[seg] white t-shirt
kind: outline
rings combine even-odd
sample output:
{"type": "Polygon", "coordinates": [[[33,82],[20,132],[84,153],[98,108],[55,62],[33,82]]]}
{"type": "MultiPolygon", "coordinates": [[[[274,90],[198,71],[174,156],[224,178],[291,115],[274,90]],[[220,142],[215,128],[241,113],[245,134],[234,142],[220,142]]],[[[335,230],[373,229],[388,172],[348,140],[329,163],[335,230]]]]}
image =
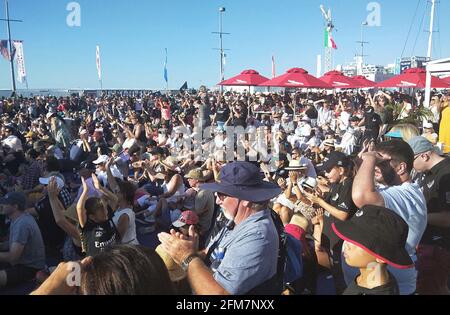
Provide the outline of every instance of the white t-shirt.
{"type": "Polygon", "coordinates": [[[342,122],[339,127],[340,127],[341,130],[347,130],[347,129],[349,125],[349,119],[351,115],[351,114],[345,111],[343,111],[342,113],[341,111],[340,118],[341,122],[342,122]]]}
{"type": "Polygon", "coordinates": [[[133,138],[127,138],[122,145],[122,147],[125,151],[125,149],[130,149],[136,142],[137,141],[133,138]]]}
{"type": "Polygon", "coordinates": [[[300,160],[300,164],[303,164],[307,165],[307,170],[306,175],[307,177],[311,177],[316,178],[317,176],[313,163],[307,158],[303,156],[301,156],[300,160]]]}
{"type": "Polygon", "coordinates": [[[334,112],[329,109],[325,110],[322,106],[318,111],[318,120],[317,122],[318,126],[321,126],[328,123],[331,123],[334,113],[334,112]]]}
{"type": "Polygon", "coordinates": [[[23,150],[22,144],[19,138],[13,135],[11,135],[2,141],[3,146],[7,146],[8,147],[14,152],[24,151],[23,150]]]}
{"type": "Polygon", "coordinates": [[[115,225],[118,226],[119,220],[122,215],[128,215],[129,219],[129,224],[125,233],[121,241],[122,244],[129,244],[138,245],[139,243],[136,236],[135,214],[133,210],[129,208],[124,208],[126,209],[121,209],[116,211],[114,214],[113,218],[112,218],[115,225]]]}

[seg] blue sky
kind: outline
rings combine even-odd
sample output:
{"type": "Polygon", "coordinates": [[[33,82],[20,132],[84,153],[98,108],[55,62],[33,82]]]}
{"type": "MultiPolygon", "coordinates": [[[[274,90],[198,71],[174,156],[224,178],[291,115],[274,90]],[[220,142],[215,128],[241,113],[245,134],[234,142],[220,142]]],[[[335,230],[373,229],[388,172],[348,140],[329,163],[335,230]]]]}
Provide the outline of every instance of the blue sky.
{"type": "MultiPolygon", "coordinates": [[[[169,88],[179,88],[186,80],[192,88],[204,84],[210,86],[216,84],[219,78],[219,53],[211,48],[218,47],[218,38],[210,32],[218,30],[219,18],[218,7],[225,6],[224,31],[233,33],[225,38],[225,47],[231,49],[227,53],[225,76],[230,77],[245,69],[255,69],[265,76],[271,76],[271,56],[275,55],[278,75],[293,67],[302,67],[315,75],[317,54],[323,54],[323,21],[319,8],[321,3],[332,9],[334,21],[337,30],[333,35],[339,49],[335,52],[335,64],[351,61],[358,50],[356,42],[360,36],[360,26],[370,12],[365,9],[370,0],[164,0],[77,0],[81,7],[81,26],[70,28],[66,22],[68,0],[10,0],[11,18],[23,19],[24,23],[12,24],[13,38],[23,40],[29,88],[99,88],[95,63],[95,46],[100,44],[102,59],[104,88],[165,88],[163,74],[164,48],[168,48],[169,88]]],[[[371,43],[366,47],[367,62],[377,64],[393,63],[401,54],[418,2],[419,6],[404,55],[426,55],[429,18],[430,5],[424,0],[377,0],[381,7],[381,27],[365,27],[365,39],[371,43]],[[424,15],[423,26],[419,25],[424,15]]],[[[441,32],[435,34],[433,58],[450,57],[450,20],[446,19],[445,12],[450,12],[450,0],[440,0],[435,25],[441,32]]],[[[3,57],[0,61],[0,89],[10,89],[9,65],[3,57]]],[[[0,37],[6,38],[6,24],[0,25],[0,37]]],[[[4,2],[0,0],[0,14],[4,15],[4,2]]],[[[25,88],[19,82],[17,88],[25,88]]]]}

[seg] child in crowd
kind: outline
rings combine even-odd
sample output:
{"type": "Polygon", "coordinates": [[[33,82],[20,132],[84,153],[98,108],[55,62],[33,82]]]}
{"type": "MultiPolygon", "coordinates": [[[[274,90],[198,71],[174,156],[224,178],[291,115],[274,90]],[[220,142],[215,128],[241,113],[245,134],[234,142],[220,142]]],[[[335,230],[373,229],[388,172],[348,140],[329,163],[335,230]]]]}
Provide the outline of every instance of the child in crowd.
{"type": "Polygon", "coordinates": [[[368,205],[359,210],[349,221],[341,221],[333,223],[333,229],[337,236],[344,240],[343,254],[348,265],[359,268],[360,273],[344,292],[343,295],[399,295],[399,289],[395,278],[387,269],[387,264],[400,269],[414,268],[414,264],[405,248],[408,234],[408,226],[404,220],[392,211],[386,208],[378,206],[368,205]]]}

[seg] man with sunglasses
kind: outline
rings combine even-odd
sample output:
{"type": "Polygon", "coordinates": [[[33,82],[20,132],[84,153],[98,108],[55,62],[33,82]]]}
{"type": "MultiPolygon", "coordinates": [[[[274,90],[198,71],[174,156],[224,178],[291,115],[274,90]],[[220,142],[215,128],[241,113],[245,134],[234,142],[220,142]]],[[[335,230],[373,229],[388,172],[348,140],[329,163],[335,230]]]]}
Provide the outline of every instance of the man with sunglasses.
{"type": "MultiPolygon", "coordinates": [[[[401,140],[391,140],[380,143],[375,147],[375,151],[362,154],[362,163],[354,179],[352,190],[352,197],[355,204],[359,209],[366,205],[375,205],[388,208],[395,212],[403,218],[409,226],[409,230],[406,248],[413,261],[416,262],[416,249],[426,228],[427,220],[427,210],[424,196],[419,186],[411,181],[410,174],[412,170],[414,161],[414,154],[409,144],[401,140]]],[[[397,269],[389,267],[389,271],[394,275],[399,285],[401,295],[415,294],[417,272],[414,268],[406,269],[397,269]]],[[[349,276],[351,272],[344,267],[344,272],[349,276]]],[[[350,281],[350,277],[345,278],[350,281]]]]}
{"type": "Polygon", "coordinates": [[[420,185],[424,194],[427,204],[427,227],[420,243],[418,250],[418,274],[417,289],[419,294],[446,295],[450,294],[447,282],[450,275],[450,158],[441,156],[435,151],[435,148],[429,140],[421,136],[417,136],[408,141],[414,153],[414,169],[422,174],[420,185]]]}
{"type": "Polygon", "coordinates": [[[227,224],[210,243],[205,251],[199,253],[196,245],[198,236],[191,227],[188,238],[174,231],[170,233],[160,233],[158,236],[163,248],[169,253],[171,257],[187,271],[188,279],[192,289],[196,294],[209,295],[275,294],[274,289],[277,277],[277,266],[279,246],[279,239],[267,202],[281,193],[281,189],[275,184],[264,181],[260,173],[260,168],[249,162],[232,162],[223,167],[220,174],[220,182],[202,185],[201,188],[216,191],[216,203],[222,207],[225,215],[230,220],[227,224]],[[214,266],[215,272],[211,271],[210,266],[214,266]]]}

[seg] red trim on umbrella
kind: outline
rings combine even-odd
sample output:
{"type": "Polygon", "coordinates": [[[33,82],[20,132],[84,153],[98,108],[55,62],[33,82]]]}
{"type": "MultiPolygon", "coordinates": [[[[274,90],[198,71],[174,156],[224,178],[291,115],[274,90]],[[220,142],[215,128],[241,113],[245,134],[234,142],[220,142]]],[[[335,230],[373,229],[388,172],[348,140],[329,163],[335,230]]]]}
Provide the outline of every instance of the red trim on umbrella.
{"type": "Polygon", "coordinates": [[[369,80],[364,76],[363,75],[360,75],[352,77],[352,79],[360,84],[359,88],[365,88],[374,87],[378,84],[376,82],[369,80]]]}
{"type": "Polygon", "coordinates": [[[309,74],[307,71],[301,68],[291,68],[284,74],[262,84],[260,86],[285,87],[300,88],[332,88],[330,85],[309,74]]]}
{"type": "Polygon", "coordinates": [[[257,86],[269,80],[269,79],[265,77],[260,75],[257,71],[250,69],[251,70],[246,70],[242,72],[238,75],[222,82],[217,85],[228,86],[257,86]]]}
{"type": "Polygon", "coordinates": [[[345,76],[342,72],[333,70],[335,71],[330,71],[324,74],[320,79],[321,80],[329,84],[335,88],[340,88],[344,89],[346,88],[351,89],[360,87],[360,85],[357,81],[350,77],[345,76]]]}
{"type": "MultiPolygon", "coordinates": [[[[377,84],[377,87],[393,87],[404,88],[425,88],[426,80],[426,70],[422,68],[412,68],[406,70],[401,74],[377,84]]],[[[444,80],[434,76],[432,76],[431,83],[431,88],[450,88],[450,85],[444,80]]]]}

